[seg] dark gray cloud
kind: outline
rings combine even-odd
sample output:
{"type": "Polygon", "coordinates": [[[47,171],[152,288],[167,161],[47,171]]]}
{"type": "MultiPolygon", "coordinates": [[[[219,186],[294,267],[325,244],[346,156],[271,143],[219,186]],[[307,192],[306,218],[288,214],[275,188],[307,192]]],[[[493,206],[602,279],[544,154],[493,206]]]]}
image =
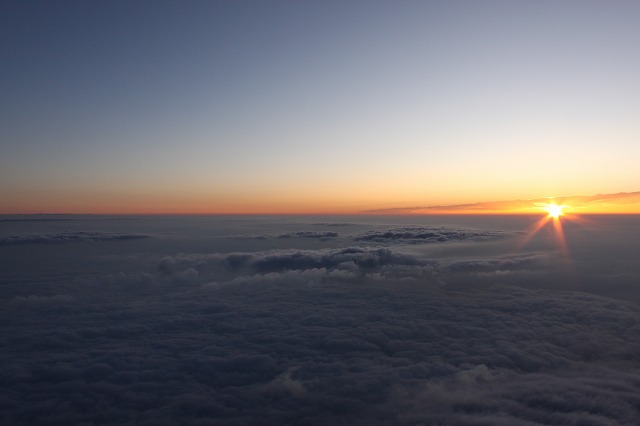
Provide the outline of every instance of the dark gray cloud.
{"type": "MultiPolygon", "coordinates": [[[[135,274],[126,277],[129,283],[147,283],[193,285],[215,285],[245,283],[255,283],[294,282],[299,284],[316,285],[327,282],[369,283],[374,282],[399,283],[418,283],[423,286],[484,287],[497,283],[514,284],[534,284],[539,280],[552,278],[561,266],[553,257],[543,253],[530,253],[491,258],[456,260],[435,260],[427,258],[420,254],[382,247],[354,247],[340,249],[296,250],[273,250],[266,252],[241,252],[225,254],[183,254],[162,258],[155,273],[135,274]]],[[[110,275],[109,282],[114,282],[110,275]]],[[[115,282],[122,278],[116,277],[115,282]]]]}
{"type": "Polygon", "coordinates": [[[371,231],[355,237],[355,241],[363,241],[377,243],[404,243],[409,244],[438,243],[454,241],[483,241],[494,240],[504,238],[510,235],[509,233],[502,231],[479,230],[441,227],[402,227],[389,230],[377,231],[371,231]]]}
{"type": "Polygon", "coordinates": [[[499,258],[471,259],[451,261],[447,265],[448,270],[455,273],[485,273],[489,272],[494,273],[499,273],[504,271],[525,270],[537,270],[541,267],[550,265],[549,254],[525,254],[523,255],[511,256],[499,258]]]}
{"type": "Polygon", "coordinates": [[[327,231],[326,232],[312,231],[300,231],[296,232],[281,234],[277,237],[281,239],[284,238],[307,238],[325,240],[338,237],[339,234],[335,232],[331,232],[327,231]]]}
{"type": "Polygon", "coordinates": [[[0,237],[0,245],[28,244],[47,243],[87,242],[132,240],[136,239],[151,238],[147,235],[124,233],[94,232],[79,231],[72,232],[63,232],[54,234],[32,235],[24,235],[0,237]]]}
{"type": "Polygon", "coordinates": [[[296,250],[273,250],[266,252],[247,252],[205,255],[197,254],[183,254],[162,259],[158,266],[157,282],[178,281],[183,283],[198,284],[236,282],[283,281],[292,280],[308,282],[341,279],[361,280],[365,277],[369,279],[380,279],[386,277],[401,279],[433,276],[438,266],[436,262],[414,255],[384,248],[368,247],[348,247],[343,249],[296,250]]]}
{"type": "Polygon", "coordinates": [[[54,217],[46,217],[48,216],[40,217],[29,217],[25,218],[20,215],[13,217],[0,217],[0,223],[5,222],[44,222],[67,221],[74,221],[79,220],[74,218],[54,217]]]}
{"type": "Polygon", "coordinates": [[[271,234],[257,235],[243,235],[227,237],[231,239],[265,240],[274,239],[293,239],[291,240],[300,239],[313,239],[321,241],[327,241],[339,237],[338,232],[324,231],[297,231],[295,232],[282,233],[275,235],[271,234]]]}
{"type": "MultiPolygon", "coordinates": [[[[369,230],[363,233],[354,235],[345,234],[344,238],[361,243],[376,244],[421,244],[468,241],[491,241],[503,239],[518,233],[495,230],[472,229],[448,226],[420,226],[390,228],[379,225],[372,225],[369,230]]],[[[322,241],[327,241],[341,236],[338,232],[328,231],[313,231],[303,230],[275,235],[264,234],[260,235],[244,235],[231,238],[267,240],[271,238],[284,239],[316,239],[322,241]]],[[[342,226],[356,228],[353,224],[343,223],[335,224],[316,224],[326,226],[342,226]]]]}

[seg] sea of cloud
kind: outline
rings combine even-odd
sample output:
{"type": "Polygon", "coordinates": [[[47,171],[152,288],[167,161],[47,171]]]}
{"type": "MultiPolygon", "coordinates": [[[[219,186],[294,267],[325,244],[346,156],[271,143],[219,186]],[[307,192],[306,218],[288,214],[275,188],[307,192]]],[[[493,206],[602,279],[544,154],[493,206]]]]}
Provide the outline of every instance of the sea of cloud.
{"type": "Polygon", "coordinates": [[[640,309],[636,297],[640,274],[636,260],[638,218],[592,220],[589,226],[566,226],[567,253],[548,229],[521,246],[526,236],[526,219],[446,220],[394,218],[371,220],[319,218],[182,218],[112,220],[53,223],[0,223],[2,269],[0,273],[1,324],[0,417],[1,424],[159,424],[434,425],[634,425],[640,420],[640,309]]]}

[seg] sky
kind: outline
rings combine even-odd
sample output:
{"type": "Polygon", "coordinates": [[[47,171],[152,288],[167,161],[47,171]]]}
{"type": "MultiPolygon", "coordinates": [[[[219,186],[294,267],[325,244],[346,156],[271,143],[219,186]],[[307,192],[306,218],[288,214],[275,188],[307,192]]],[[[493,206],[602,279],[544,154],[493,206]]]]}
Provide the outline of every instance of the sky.
{"type": "Polygon", "coordinates": [[[3,100],[0,106],[0,213],[354,213],[376,210],[426,208],[559,197],[633,194],[635,200],[586,211],[640,213],[637,160],[640,156],[640,106],[638,2],[570,1],[557,2],[463,1],[430,2],[326,1],[134,1],[84,2],[6,1],[0,15],[0,90],[3,100]]]}

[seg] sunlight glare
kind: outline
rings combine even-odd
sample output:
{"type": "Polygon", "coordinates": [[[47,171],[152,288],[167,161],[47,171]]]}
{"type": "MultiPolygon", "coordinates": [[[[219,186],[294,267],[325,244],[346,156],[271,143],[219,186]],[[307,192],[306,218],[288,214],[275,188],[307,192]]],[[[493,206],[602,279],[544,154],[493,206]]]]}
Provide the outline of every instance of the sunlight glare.
{"type": "Polygon", "coordinates": [[[561,205],[552,204],[548,204],[543,207],[545,211],[547,211],[549,217],[555,219],[553,220],[557,220],[560,216],[564,215],[563,209],[567,206],[561,205]]]}

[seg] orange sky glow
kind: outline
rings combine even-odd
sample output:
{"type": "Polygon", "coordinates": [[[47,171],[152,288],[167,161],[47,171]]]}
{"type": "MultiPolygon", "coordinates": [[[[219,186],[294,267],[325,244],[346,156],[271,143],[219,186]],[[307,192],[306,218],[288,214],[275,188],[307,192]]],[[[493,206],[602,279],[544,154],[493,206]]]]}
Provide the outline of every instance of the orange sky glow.
{"type": "Polygon", "coordinates": [[[255,194],[251,199],[230,194],[209,198],[196,194],[163,193],[129,194],[115,193],[89,194],[71,199],[57,198],[41,194],[18,197],[3,206],[1,214],[69,213],[74,214],[280,214],[379,214],[418,215],[443,214],[545,214],[544,205],[553,203],[565,206],[564,213],[569,214],[640,214],[640,192],[634,192],[585,196],[564,196],[454,204],[415,204],[411,206],[395,201],[382,201],[369,194],[359,197],[335,196],[312,191],[298,197],[288,197],[284,195],[265,195],[255,194]],[[375,208],[382,205],[390,207],[375,208]]]}

